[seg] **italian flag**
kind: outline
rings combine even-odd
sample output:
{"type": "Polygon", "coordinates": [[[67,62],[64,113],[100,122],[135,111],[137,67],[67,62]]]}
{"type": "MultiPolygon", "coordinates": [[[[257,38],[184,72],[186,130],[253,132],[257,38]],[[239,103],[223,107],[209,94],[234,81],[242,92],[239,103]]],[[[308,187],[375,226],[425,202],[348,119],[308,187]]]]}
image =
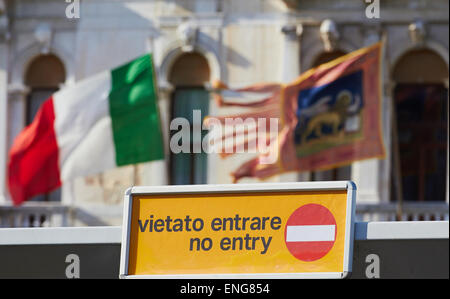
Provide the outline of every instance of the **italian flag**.
{"type": "Polygon", "coordinates": [[[18,205],[36,195],[49,192],[59,187],[64,182],[82,176],[98,173],[111,168],[148,161],[164,159],[163,141],[160,124],[154,71],[151,54],[147,54],[110,71],[105,71],[57,92],[44,102],[31,124],[24,129],[15,140],[9,153],[8,172],[8,180],[9,190],[14,204],[18,205]]]}

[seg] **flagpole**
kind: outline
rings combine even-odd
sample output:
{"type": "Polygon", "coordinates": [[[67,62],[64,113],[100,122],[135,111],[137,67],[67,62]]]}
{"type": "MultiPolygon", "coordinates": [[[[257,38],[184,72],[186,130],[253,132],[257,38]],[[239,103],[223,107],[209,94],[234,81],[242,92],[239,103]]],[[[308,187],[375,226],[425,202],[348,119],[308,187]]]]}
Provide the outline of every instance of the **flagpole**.
{"type": "Polygon", "coordinates": [[[7,59],[8,55],[7,50],[7,44],[2,42],[2,38],[0,35],[0,204],[6,203],[7,194],[6,185],[7,152],[7,115],[8,101],[7,86],[8,82],[7,77],[7,59]]]}
{"type": "MultiPolygon", "coordinates": [[[[389,100],[390,110],[390,118],[392,137],[391,141],[392,145],[392,157],[393,161],[392,165],[393,173],[393,178],[395,186],[394,190],[396,199],[396,216],[397,220],[401,220],[403,215],[403,201],[402,178],[401,172],[400,153],[398,137],[398,129],[396,109],[395,102],[395,83],[393,84],[389,83],[388,93],[390,94],[389,100]]],[[[387,35],[386,31],[382,31],[381,38],[383,45],[382,51],[383,61],[390,61],[386,59],[386,49],[388,41],[387,35]]],[[[385,76],[384,71],[383,73],[383,79],[385,76]]]]}
{"type": "Polygon", "coordinates": [[[397,216],[397,220],[401,220],[403,212],[403,195],[401,175],[401,171],[400,154],[398,138],[398,129],[395,102],[394,104],[395,99],[393,96],[390,102],[391,102],[391,123],[393,151],[393,164],[395,188],[397,204],[396,212],[397,216]]]}

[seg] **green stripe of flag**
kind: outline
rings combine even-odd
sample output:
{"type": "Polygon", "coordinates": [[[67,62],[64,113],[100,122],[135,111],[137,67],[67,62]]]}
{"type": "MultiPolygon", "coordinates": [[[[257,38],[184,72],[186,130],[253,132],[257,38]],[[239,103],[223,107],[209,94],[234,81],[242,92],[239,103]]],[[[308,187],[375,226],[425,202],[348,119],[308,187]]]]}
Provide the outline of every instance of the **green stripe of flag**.
{"type": "Polygon", "coordinates": [[[109,103],[110,115],[112,120],[113,136],[116,153],[116,162],[118,166],[156,160],[164,159],[164,154],[163,141],[160,124],[157,99],[157,93],[154,70],[151,55],[147,54],[127,64],[115,69],[111,71],[112,85],[109,95],[109,103]]]}

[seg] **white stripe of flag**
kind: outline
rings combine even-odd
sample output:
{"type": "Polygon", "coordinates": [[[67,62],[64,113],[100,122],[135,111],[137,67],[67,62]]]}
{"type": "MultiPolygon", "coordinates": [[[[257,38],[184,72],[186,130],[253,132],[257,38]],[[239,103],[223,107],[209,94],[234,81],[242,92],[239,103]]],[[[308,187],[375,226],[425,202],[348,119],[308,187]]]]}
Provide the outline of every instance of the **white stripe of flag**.
{"type": "Polygon", "coordinates": [[[335,233],[336,225],[295,225],[293,226],[287,226],[286,242],[305,242],[326,241],[335,241],[335,233]]]}

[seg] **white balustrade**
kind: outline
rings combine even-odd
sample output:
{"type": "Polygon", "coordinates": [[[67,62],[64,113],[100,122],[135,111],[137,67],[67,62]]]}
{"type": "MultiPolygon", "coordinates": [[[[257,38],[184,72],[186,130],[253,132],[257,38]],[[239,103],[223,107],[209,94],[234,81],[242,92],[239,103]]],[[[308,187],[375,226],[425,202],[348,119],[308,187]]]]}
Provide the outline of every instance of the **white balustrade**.
{"type": "MultiPolygon", "coordinates": [[[[94,225],[82,217],[86,212],[81,213],[79,208],[73,208],[54,202],[30,202],[19,207],[6,205],[0,206],[0,227],[49,227],[70,226],[74,219],[78,219],[87,225],[94,225]]],[[[402,206],[402,210],[401,221],[428,221],[449,220],[449,207],[447,203],[443,202],[426,202],[422,203],[412,202],[405,202],[402,206]]],[[[357,204],[356,209],[356,221],[362,221],[366,222],[373,221],[394,221],[399,220],[397,216],[397,207],[396,203],[381,203],[377,204],[357,204]]]]}

